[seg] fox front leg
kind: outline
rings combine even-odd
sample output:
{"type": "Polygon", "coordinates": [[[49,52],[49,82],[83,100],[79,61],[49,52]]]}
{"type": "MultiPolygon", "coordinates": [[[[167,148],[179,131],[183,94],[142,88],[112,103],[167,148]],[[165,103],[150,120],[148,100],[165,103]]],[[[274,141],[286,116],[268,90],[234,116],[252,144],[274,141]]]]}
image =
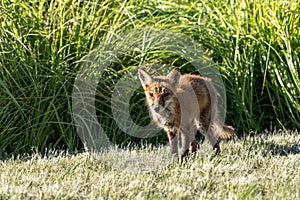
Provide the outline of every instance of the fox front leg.
{"type": "Polygon", "coordinates": [[[185,138],[184,139],[185,135],[180,136],[182,137],[182,149],[181,154],[179,158],[179,162],[182,162],[183,161],[185,157],[189,156],[189,154],[194,153],[196,152],[199,147],[199,145],[197,141],[195,140],[197,139],[192,140],[190,137],[188,140],[185,138]]]}
{"type": "Polygon", "coordinates": [[[166,132],[169,140],[170,148],[170,153],[172,157],[178,157],[178,131],[176,130],[167,130],[166,132]]]}
{"type": "Polygon", "coordinates": [[[196,128],[194,126],[190,125],[190,126],[183,127],[181,133],[181,150],[180,159],[181,159],[188,155],[190,151],[192,152],[196,151],[197,143],[195,139],[196,132],[196,128]]]}

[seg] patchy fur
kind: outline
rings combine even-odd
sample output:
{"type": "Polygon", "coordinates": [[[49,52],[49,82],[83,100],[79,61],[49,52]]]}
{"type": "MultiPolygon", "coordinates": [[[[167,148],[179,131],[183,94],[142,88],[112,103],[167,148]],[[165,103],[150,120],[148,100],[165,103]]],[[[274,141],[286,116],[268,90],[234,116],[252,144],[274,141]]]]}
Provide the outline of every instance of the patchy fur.
{"type": "Polygon", "coordinates": [[[153,121],[166,132],[170,143],[171,154],[180,158],[182,158],[190,152],[195,152],[199,145],[196,140],[195,137],[197,130],[207,138],[213,147],[219,152],[219,138],[227,140],[234,138],[234,131],[233,127],[222,125],[219,120],[217,106],[217,95],[215,89],[212,84],[210,79],[196,75],[188,74],[182,75],[177,70],[173,70],[166,76],[153,77],[146,72],[140,69],[139,72],[139,78],[145,91],[146,101],[153,121]],[[178,154],[178,147],[179,133],[181,140],[181,152],[178,154]]]}

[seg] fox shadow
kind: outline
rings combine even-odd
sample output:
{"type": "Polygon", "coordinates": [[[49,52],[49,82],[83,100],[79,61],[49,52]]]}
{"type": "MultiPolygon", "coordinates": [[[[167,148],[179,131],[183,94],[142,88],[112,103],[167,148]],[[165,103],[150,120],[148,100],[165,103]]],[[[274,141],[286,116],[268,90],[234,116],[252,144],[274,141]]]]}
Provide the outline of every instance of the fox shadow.
{"type": "Polygon", "coordinates": [[[265,143],[265,148],[263,152],[262,151],[263,156],[271,155],[273,156],[277,155],[278,156],[284,156],[300,154],[300,141],[295,143],[293,142],[288,142],[285,144],[276,144],[275,142],[269,141],[265,143]]]}

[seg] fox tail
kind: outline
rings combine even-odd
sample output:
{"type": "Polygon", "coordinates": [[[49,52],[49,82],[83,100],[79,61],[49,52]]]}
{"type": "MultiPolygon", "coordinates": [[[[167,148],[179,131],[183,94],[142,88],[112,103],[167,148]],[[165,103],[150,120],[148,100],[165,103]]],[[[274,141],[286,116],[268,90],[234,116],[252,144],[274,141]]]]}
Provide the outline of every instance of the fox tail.
{"type": "Polygon", "coordinates": [[[223,126],[223,130],[221,131],[220,135],[219,135],[222,140],[227,140],[225,141],[232,140],[235,136],[235,130],[232,126],[228,126],[224,124],[223,126]]]}

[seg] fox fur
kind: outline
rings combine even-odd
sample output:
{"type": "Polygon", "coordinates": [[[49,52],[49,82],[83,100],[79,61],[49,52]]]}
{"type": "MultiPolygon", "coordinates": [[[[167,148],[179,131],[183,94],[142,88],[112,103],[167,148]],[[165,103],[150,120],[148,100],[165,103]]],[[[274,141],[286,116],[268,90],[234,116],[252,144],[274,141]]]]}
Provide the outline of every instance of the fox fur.
{"type": "Polygon", "coordinates": [[[149,109],[153,121],[161,128],[165,131],[169,139],[171,155],[178,157],[181,159],[190,153],[196,151],[199,145],[195,138],[197,131],[205,136],[213,147],[218,152],[220,151],[219,142],[220,139],[229,140],[234,137],[234,128],[221,123],[218,115],[217,104],[217,93],[210,79],[197,75],[187,74],[181,75],[175,68],[166,76],[160,76],[154,77],[140,68],[137,72],[146,96],[146,103],[149,109]],[[179,138],[181,141],[181,150],[179,153],[179,138]]]}

